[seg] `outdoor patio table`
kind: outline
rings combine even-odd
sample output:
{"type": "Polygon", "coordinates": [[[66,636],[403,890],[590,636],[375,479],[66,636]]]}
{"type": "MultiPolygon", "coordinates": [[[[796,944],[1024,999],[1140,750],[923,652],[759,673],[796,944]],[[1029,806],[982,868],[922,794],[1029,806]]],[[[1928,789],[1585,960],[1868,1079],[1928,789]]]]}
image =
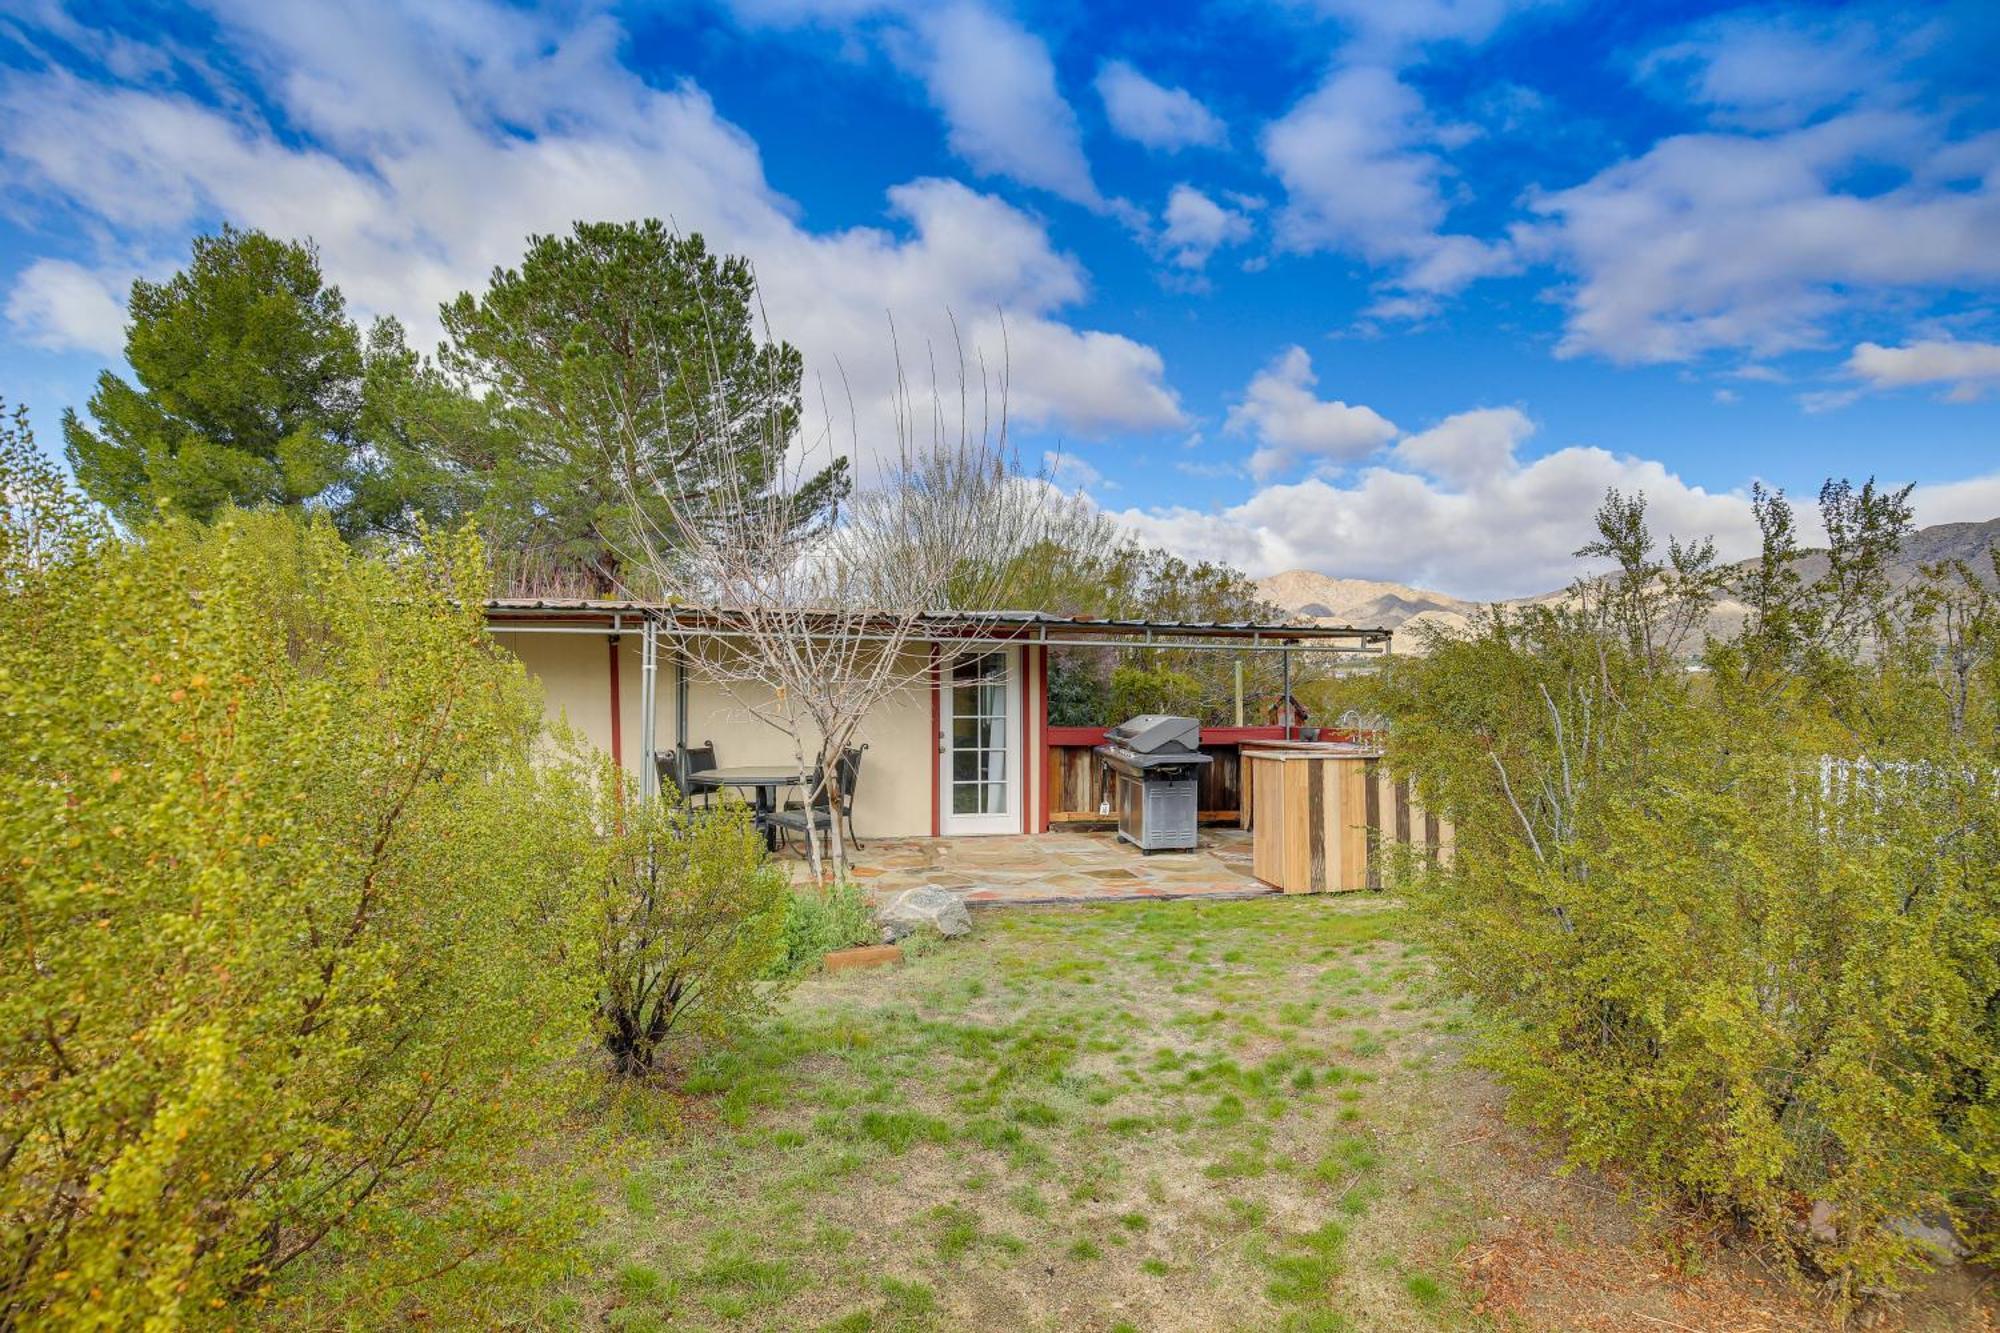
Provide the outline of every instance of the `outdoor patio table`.
{"type": "Polygon", "coordinates": [[[691,786],[707,788],[731,787],[751,790],[753,808],[770,850],[777,851],[779,832],[770,817],[776,810],[778,790],[783,787],[804,785],[811,779],[793,767],[782,765],[745,765],[702,770],[689,774],[688,780],[691,786]]]}

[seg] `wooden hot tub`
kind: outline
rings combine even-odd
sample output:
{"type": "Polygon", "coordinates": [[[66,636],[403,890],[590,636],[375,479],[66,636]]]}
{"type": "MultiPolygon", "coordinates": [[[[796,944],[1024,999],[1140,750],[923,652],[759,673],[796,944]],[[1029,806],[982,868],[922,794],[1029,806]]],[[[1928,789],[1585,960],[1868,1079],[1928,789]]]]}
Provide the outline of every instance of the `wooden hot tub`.
{"type": "Polygon", "coordinates": [[[1291,894],[1370,888],[1371,827],[1379,831],[1381,825],[1377,784],[1380,751],[1372,747],[1341,743],[1298,742],[1243,748],[1253,835],[1253,873],[1258,879],[1291,894]]]}

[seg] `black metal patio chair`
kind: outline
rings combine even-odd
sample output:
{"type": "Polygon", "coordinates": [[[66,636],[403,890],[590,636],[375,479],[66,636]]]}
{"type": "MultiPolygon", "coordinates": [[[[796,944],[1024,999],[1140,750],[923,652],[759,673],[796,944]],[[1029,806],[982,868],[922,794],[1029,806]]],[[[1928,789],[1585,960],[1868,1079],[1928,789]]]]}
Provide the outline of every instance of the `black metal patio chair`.
{"type": "MultiPolygon", "coordinates": [[[[789,850],[793,834],[804,837],[809,827],[829,831],[834,817],[828,796],[816,771],[809,785],[813,803],[810,809],[798,798],[770,816],[771,823],[782,832],[789,850]]],[[[862,755],[868,747],[866,743],[858,747],[844,750],[837,764],[840,801],[839,817],[845,822],[847,833],[846,846],[857,850],[863,847],[855,832],[852,817],[854,801],[862,765],[862,755]]]]}
{"type": "MultiPolygon", "coordinates": [[[[711,739],[698,747],[683,747],[684,762],[681,771],[688,780],[701,773],[719,767],[715,746],[711,739]]],[[[707,807],[713,804],[716,794],[712,788],[699,788],[691,791],[684,783],[677,782],[690,806],[707,807]]]]}

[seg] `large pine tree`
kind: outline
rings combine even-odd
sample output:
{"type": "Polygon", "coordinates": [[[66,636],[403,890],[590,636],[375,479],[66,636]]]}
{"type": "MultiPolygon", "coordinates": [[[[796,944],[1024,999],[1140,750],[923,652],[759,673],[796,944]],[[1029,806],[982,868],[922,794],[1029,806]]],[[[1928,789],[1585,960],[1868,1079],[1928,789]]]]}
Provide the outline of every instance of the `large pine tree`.
{"type": "Polygon", "coordinates": [[[348,472],[361,405],[363,369],[360,341],[338,289],[324,283],[314,247],[226,226],[220,234],[195,239],[191,265],[163,284],[136,280],[131,291],[126,351],[137,385],[108,370],[100,375],[86,422],[72,410],[64,416],[65,453],[83,488],[127,524],[143,522],[164,507],[204,521],[225,506],[295,505],[335,501],[348,472]]]}
{"type": "MultiPolygon", "coordinates": [[[[658,487],[694,477],[686,465],[706,435],[723,430],[753,489],[768,488],[800,421],[802,357],[790,344],[758,337],[755,280],[746,259],[711,253],[700,235],[676,236],[657,220],[623,223],[578,223],[569,236],[534,236],[518,269],[496,270],[484,295],[463,294],[441,311],[449,339],[443,367],[464,384],[484,386],[496,427],[481,510],[496,545],[515,556],[518,576],[551,590],[629,592],[642,530],[664,535],[672,526],[658,487]]],[[[844,462],[824,471],[804,490],[800,523],[813,522],[847,487],[844,462]]]]}
{"type": "MultiPolygon", "coordinates": [[[[410,348],[396,319],[378,319],[363,340],[338,289],[324,281],[315,247],[229,227],[196,241],[190,267],[163,283],[134,283],[126,354],[138,384],[105,370],[85,417],[65,414],[66,455],[84,488],[130,526],[165,509],[205,521],[225,506],[325,506],[349,535],[407,541],[419,530],[476,521],[486,534],[502,586],[560,593],[628,591],[642,532],[667,533],[662,485],[696,481],[684,464],[706,435],[722,430],[753,491],[771,487],[800,419],[802,358],[790,344],[758,336],[755,283],[747,260],[712,253],[699,235],[680,237],[654,221],[577,224],[570,236],[533,236],[519,268],[496,270],[484,295],[463,294],[440,310],[448,340],[435,361],[410,348]]],[[[820,520],[848,485],[843,462],[794,495],[801,525],[820,520]]]]}

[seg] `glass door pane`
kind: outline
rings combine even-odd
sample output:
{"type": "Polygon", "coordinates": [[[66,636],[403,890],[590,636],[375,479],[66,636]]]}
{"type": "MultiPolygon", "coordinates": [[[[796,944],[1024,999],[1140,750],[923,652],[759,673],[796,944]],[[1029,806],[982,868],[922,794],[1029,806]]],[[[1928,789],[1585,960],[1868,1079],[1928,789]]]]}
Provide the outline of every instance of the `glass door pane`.
{"type": "Polygon", "coordinates": [[[959,816],[1003,816],[1009,814],[1009,739],[1012,729],[1009,713],[1008,659],[1002,651],[969,658],[954,665],[949,695],[951,714],[948,723],[950,751],[947,769],[950,781],[948,810],[959,816]]]}

